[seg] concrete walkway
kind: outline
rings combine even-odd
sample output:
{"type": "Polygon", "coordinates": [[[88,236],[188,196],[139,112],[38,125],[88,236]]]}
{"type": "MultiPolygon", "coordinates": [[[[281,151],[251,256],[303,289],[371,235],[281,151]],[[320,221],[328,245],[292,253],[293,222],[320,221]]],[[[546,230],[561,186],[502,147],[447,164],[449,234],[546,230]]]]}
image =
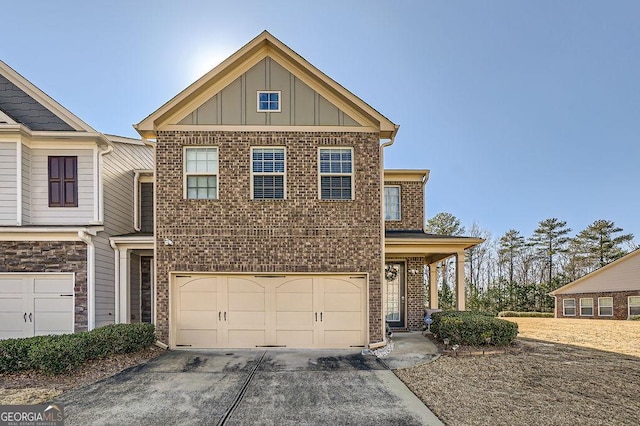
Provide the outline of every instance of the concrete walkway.
{"type": "Polygon", "coordinates": [[[390,369],[394,369],[408,368],[422,364],[433,360],[438,357],[438,348],[426,337],[420,332],[394,332],[392,339],[394,346],[394,350],[389,354],[379,359],[390,369]]]}
{"type": "Polygon", "coordinates": [[[359,350],[325,350],[257,349],[253,350],[180,350],[170,351],[144,365],[130,369],[95,384],[64,394],[55,401],[64,405],[67,425],[120,425],[124,424],[139,425],[211,425],[218,424],[241,425],[314,425],[319,424],[380,425],[438,425],[442,424],[416,396],[381,362],[374,355],[361,355],[359,350]]]}

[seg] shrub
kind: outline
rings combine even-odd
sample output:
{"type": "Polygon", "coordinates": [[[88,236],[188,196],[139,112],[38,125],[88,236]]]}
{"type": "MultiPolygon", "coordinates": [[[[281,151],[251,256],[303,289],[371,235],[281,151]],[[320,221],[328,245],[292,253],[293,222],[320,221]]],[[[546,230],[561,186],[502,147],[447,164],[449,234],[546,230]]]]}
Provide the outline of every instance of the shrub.
{"type": "Polygon", "coordinates": [[[0,372],[4,373],[35,369],[52,374],[58,374],[76,369],[88,360],[102,358],[115,354],[135,352],[151,346],[155,342],[154,325],[138,323],[140,324],[122,324],[106,326],[87,332],[73,334],[42,336],[20,339],[11,339],[0,341],[0,372]]]}
{"type": "Polygon", "coordinates": [[[640,320],[640,315],[633,315],[629,317],[629,320],[640,320]]]}
{"type": "Polygon", "coordinates": [[[506,311],[502,311],[498,313],[498,317],[526,317],[549,318],[553,318],[555,314],[547,312],[526,312],[506,311]]]}
{"type": "Polygon", "coordinates": [[[432,314],[433,322],[430,329],[437,335],[440,340],[447,339],[453,344],[470,345],[483,345],[487,343],[487,339],[490,339],[490,343],[499,346],[505,346],[511,344],[516,338],[518,331],[518,324],[500,319],[484,314],[464,311],[460,312],[451,311],[453,312],[440,312],[432,314]]]}

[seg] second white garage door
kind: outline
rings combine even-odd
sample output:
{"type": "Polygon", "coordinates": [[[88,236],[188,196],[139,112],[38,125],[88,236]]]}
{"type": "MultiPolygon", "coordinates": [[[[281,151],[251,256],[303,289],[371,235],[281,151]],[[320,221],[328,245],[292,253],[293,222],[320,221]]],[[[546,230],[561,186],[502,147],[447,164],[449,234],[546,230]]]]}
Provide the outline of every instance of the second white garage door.
{"type": "Polygon", "coordinates": [[[245,348],[267,346],[298,347],[329,347],[334,348],[364,346],[366,339],[366,278],[362,276],[343,275],[321,276],[231,275],[176,275],[173,281],[172,296],[172,347],[212,348],[245,348]]]}

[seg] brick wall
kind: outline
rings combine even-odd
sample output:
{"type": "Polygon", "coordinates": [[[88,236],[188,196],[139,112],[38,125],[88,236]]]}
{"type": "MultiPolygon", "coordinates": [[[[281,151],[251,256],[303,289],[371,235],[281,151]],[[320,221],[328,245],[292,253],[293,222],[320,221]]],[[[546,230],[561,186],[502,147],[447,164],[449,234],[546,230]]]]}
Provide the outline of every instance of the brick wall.
{"type": "Polygon", "coordinates": [[[76,281],[74,286],[75,298],[75,332],[86,331],[88,327],[87,312],[87,270],[86,266],[87,254],[86,246],[83,242],[37,241],[22,241],[14,242],[0,241],[0,272],[19,272],[23,273],[40,272],[74,272],[76,281]]]}
{"type": "Polygon", "coordinates": [[[422,330],[424,323],[424,313],[425,307],[423,268],[425,261],[424,257],[412,257],[406,259],[407,269],[407,283],[406,287],[407,299],[407,328],[410,330],[422,330]],[[419,271],[414,274],[412,271],[419,271]]]}
{"type": "Polygon", "coordinates": [[[616,292],[586,293],[570,294],[557,295],[556,300],[556,313],[558,318],[562,318],[565,317],[563,313],[563,299],[575,299],[576,312],[576,316],[568,316],[565,318],[578,318],[601,319],[627,319],[628,315],[628,296],[640,296],[640,290],[634,290],[636,291],[616,292]],[[609,316],[598,316],[598,297],[613,297],[613,303],[614,307],[613,317],[609,316]],[[593,316],[580,316],[580,298],[593,298],[593,303],[594,307],[593,312],[593,316]]]}
{"type": "Polygon", "coordinates": [[[385,228],[391,230],[420,230],[424,228],[424,195],[422,182],[408,181],[385,181],[385,185],[399,185],[401,188],[401,220],[397,221],[385,221],[385,228]]]}
{"type": "Polygon", "coordinates": [[[157,327],[160,340],[168,341],[169,323],[169,272],[174,271],[247,272],[369,272],[369,329],[371,342],[382,340],[380,279],[381,273],[381,241],[379,139],[376,133],[248,132],[158,132],[156,153],[157,221],[156,225],[157,251],[157,327]],[[354,147],[354,201],[318,201],[317,146],[354,147]],[[250,146],[286,146],[287,199],[266,201],[250,199],[250,146]],[[219,150],[219,200],[183,200],[183,146],[216,146],[219,150]],[[162,243],[165,238],[173,240],[174,246],[166,246],[162,243]]]}

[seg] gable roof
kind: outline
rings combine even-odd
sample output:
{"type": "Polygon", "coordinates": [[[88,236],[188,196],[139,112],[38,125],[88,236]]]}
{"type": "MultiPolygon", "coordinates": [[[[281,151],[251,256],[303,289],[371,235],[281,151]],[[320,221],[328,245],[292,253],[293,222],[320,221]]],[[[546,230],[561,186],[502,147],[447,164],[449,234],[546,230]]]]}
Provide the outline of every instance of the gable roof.
{"type": "Polygon", "coordinates": [[[21,124],[33,131],[83,131],[95,133],[96,131],[14,70],[0,59],[0,123],[15,124],[21,124]]]}
{"type": "Polygon", "coordinates": [[[139,123],[133,127],[145,138],[155,138],[157,130],[166,125],[173,117],[185,115],[201,105],[237,78],[245,71],[266,57],[272,58],[298,78],[349,115],[355,120],[379,131],[381,138],[393,138],[399,127],[362,100],[323,73],[291,49],[268,32],[264,31],[224,61],[166,103],[139,123]]]}
{"type": "MultiPolygon", "coordinates": [[[[591,272],[576,280],[549,293],[552,296],[569,292],[574,293],[580,292],[576,288],[587,281],[606,273],[614,270],[620,267],[620,265],[640,255],[640,247],[624,256],[596,270],[591,272]]],[[[638,283],[637,287],[640,288],[640,276],[636,273],[634,276],[638,283]]],[[[607,291],[608,289],[604,288],[600,291],[607,291]]],[[[640,257],[637,259],[640,260],[640,257]]]]}

